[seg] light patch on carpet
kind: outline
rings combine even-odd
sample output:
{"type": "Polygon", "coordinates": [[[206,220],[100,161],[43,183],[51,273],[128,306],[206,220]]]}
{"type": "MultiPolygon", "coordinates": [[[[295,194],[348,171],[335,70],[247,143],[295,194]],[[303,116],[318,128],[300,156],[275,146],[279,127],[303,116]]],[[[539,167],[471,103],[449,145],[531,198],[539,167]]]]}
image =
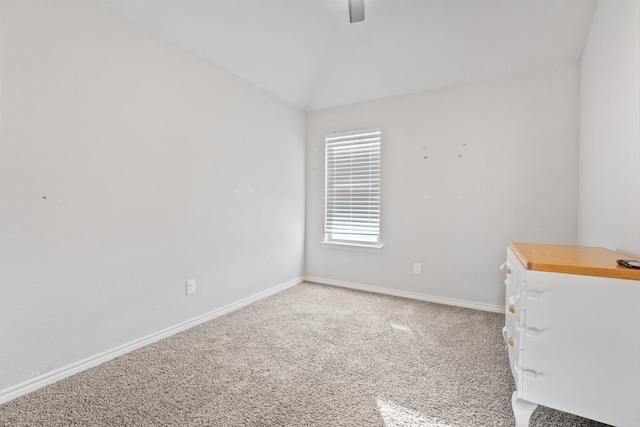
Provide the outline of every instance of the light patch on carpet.
{"type": "Polygon", "coordinates": [[[399,324],[394,323],[390,323],[390,326],[394,328],[395,329],[408,332],[412,332],[412,331],[409,327],[399,324]]]}
{"type": "Polygon", "coordinates": [[[448,424],[439,422],[435,419],[428,419],[424,414],[406,408],[388,401],[377,398],[377,405],[384,422],[385,427],[453,427],[448,424]]]}

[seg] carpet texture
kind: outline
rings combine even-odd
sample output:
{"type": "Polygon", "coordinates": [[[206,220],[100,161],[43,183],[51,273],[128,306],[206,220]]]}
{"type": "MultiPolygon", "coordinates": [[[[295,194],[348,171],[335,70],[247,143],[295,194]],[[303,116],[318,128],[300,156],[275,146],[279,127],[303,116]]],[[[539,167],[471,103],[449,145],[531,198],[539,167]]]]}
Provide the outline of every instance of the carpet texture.
{"type": "MultiPolygon", "coordinates": [[[[501,333],[503,315],[315,284],[302,283],[281,293],[118,358],[0,406],[0,425],[9,426],[400,426],[447,427],[514,426],[509,400],[514,386],[501,333]]],[[[537,408],[532,417],[530,426],[604,426],[598,423],[547,408],[537,408]]]]}

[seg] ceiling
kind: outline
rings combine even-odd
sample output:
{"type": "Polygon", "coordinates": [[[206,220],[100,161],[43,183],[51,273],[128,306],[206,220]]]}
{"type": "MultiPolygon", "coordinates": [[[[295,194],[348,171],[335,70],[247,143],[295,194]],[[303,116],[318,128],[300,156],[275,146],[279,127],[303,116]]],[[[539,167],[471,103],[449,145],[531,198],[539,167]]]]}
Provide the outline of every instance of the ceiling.
{"type": "Polygon", "coordinates": [[[581,58],[596,2],[590,0],[365,0],[365,22],[349,24],[348,0],[99,0],[103,5],[295,106],[307,111],[514,75],[538,70],[581,58]]]}

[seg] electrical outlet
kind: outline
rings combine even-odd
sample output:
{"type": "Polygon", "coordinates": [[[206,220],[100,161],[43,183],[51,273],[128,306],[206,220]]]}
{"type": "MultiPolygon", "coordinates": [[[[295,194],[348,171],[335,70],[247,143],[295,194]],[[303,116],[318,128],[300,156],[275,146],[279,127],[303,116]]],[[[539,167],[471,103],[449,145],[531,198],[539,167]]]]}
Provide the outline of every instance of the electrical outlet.
{"type": "Polygon", "coordinates": [[[421,274],[421,272],[422,268],[421,263],[415,262],[413,266],[413,270],[414,274],[421,274]]]}
{"type": "Polygon", "coordinates": [[[195,279],[190,279],[186,281],[186,294],[189,295],[194,294],[196,291],[196,283],[195,279]]]}

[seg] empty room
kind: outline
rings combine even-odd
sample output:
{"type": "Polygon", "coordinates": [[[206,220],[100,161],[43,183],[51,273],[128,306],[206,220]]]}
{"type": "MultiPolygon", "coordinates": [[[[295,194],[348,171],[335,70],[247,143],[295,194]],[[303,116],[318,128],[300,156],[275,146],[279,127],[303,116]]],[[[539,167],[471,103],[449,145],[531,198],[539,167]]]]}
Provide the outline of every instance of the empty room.
{"type": "Polygon", "coordinates": [[[574,427],[640,427],[640,0],[0,0],[0,426],[189,426],[574,427]]]}

